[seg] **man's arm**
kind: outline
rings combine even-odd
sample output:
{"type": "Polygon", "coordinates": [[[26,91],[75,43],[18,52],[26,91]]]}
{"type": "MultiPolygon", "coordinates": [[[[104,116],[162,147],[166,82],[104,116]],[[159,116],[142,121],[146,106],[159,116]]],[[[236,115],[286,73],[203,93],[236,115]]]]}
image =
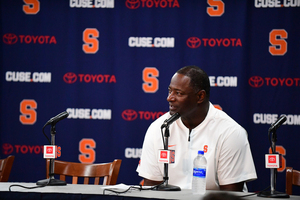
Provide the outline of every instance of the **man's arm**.
{"type": "Polygon", "coordinates": [[[147,186],[152,186],[157,185],[163,182],[161,181],[154,181],[144,178],[144,184],[142,185],[147,186]]]}
{"type": "MultiPolygon", "coordinates": [[[[243,191],[244,182],[239,182],[241,183],[237,183],[225,185],[220,185],[220,190],[229,191],[243,191]]],[[[148,179],[144,179],[143,187],[144,186],[152,186],[160,184],[163,181],[153,181],[148,179]]]]}
{"type": "Polygon", "coordinates": [[[244,182],[241,182],[232,184],[224,185],[220,185],[220,190],[233,191],[243,191],[244,182]]]}

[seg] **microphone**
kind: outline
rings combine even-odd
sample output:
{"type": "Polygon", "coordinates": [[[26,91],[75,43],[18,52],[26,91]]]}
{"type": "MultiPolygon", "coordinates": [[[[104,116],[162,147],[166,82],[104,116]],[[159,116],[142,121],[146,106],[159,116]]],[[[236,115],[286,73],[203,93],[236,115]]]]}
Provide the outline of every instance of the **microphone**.
{"type": "Polygon", "coordinates": [[[50,124],[52,125],[56,125],[55,124],[63,119],[67,118],[69,115],[70,114],[66,111],[63,112],[59,114],[54,117],[51,118],[44,126],[44,127],[50,124]]]}
{"type": "Polygon", "coordinates": [[[161,129],[169,126],[170,125],[180,117],[180,114],[178,113],[176,113],[172,115],[169,119],[165,120],[161,127],[161,129]]]}
{"type": "Polygon", "coordinates": [[[281,115],[279,119],[275,122],[272,124],[271,125],[270,129],[269,127],[269,132],[273,132],[271,131],[275,130],[285,122],[287,118],[286,115],[281,115]]]}
{"type": "Polygon", "coordinates": [[[164,162],[164,172],[163,183],[156,186],[156,190],[163,191],[180,191],[181,189],[180,187],[168,184],[169,177],[168,176],[168,165],[171,160],[172,162],[172,158],[168,156],[170,156],[170,154],[173,154],[175,160],[175,155],[172,153],[175,153],[175,151],[171,152],[173,150],[168,150],[168,143],[170,134],[169,131],[169,125],[173,123],[175,121],[180,117],[180,114],[178,113],[174,113],[169,119],[165,120],[161,127],[161,129],[165,128],[165,133],[163,137],[163,141],[164,149],[165,150],[159,151],[159,163],[161,159],[161,161],[164,162]]]}

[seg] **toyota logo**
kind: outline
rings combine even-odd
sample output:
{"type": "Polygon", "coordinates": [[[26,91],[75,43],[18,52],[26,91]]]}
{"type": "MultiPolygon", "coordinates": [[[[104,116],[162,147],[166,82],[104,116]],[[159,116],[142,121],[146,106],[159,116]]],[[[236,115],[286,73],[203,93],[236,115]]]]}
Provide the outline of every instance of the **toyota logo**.
{"type": "Polygon", "coordinates": [[[5,44],[9,44],[10,45],[15,44],[18,40],[18,38],[15,34],[11,33],[6,33],[8,34],[3,35],[3,41],[5,44]]]}
{"type": "Polygon", "coordinates": [[[127,121],[132,121],[136,119],[138,115],[136,111],[131,109],[126,109],[128,110],[124,110],[122,113],[122,118],[127,121]]]}
{"type": "Polygon", "coordinates": [[[258,76],[252,76],[249,80],[249,85],[256,88],[261,87],[264,83],[264,81],[262,77],[258,76]]]}
{"type": "Polygon", "coordinates": [[[201,44],[201,40],[197,37],[190,37],[186,42],[187,46],[191,48],[198,48],[201,44]]]}
{"type": "Polygon", "coordinates": [[[167,153],[165,152],[161,152],[161,158],[167,158],[167,153]]]}
{"type": "Polygon", "coordinates": [[[13,146],[11,144],[5,143],[5,145],[4,143],[2,147],[3,149],[3,153],[4,155],[8,155],[12,153],[13,151],[13,146]]]}
{"type": "Polygon", "coordinates": [[[71,84],[75,82],[76,82],[77,78],[77,75],[76,74],[72,72],[70,72],[66,73],[63,77],[63,79],[66,83],[71,84]]]}
{"type": "Polygon", "coordinates": [[[46,147],[46,153],[51,154],[53,153],[53,148],[51,147],[46,147]]]}
{"type": "Polygon", "coordinates": [[[132,9],[137,9],[140,5],[140,0],[126,0],[125,4],[127,8],[132,9]]]}

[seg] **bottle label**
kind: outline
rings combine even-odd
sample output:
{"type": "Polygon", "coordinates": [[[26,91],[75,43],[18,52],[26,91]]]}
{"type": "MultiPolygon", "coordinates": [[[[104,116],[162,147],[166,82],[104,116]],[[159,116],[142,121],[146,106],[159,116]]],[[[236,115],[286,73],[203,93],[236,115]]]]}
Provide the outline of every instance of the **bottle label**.
{"type": "Polygon", "coordinates": [[[205,178],[206,176],[206,169],[200,168],[194,168],[193,171],[193,175],[194,177],[205,178]]]}

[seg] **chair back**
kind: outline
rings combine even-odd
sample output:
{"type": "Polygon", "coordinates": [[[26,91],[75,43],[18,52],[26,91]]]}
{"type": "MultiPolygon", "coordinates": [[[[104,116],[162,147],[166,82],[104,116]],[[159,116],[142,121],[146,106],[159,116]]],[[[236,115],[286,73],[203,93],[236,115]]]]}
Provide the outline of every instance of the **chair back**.
{"type": "Polygon", "coordinates": [[[298,186],[300,186],[300,171],[295,170],[291,167],[286,167],[286,192],[288,195],[292,195],[292,189],[293,185],[298,186]]]}
{"type": "Polygon", "coordinates": [[[11,170],[14,160],[15,156],[12,155],[8,156],[8,157],[4,159],[0,159],[0,182],[7,182],[9,178],[11,170]]]}
{"type": "MultiPolygon", "coordinates": [[[[54,174],[60,175],[60,180],[66,181],[66,176],[72,177],[72,184],[78,184],[78,178],[83,177],[84,181],[84,184],[89,184],[90,178],[94,178],[94,183],[95,185],[99,185],[100,179],[103,178],[103,182],[102,185],[114,185],[116,184],[122,160],[118,159],[116,159],[112,162],[108,163],[94,164],[90,164],[71,162],[56,160],[54,160],[54,174]]],[[[49,169],[50,161],[51,160],[47,159],[46,172],[47,170],[47,178],[49,178],[49,169]]]]}

